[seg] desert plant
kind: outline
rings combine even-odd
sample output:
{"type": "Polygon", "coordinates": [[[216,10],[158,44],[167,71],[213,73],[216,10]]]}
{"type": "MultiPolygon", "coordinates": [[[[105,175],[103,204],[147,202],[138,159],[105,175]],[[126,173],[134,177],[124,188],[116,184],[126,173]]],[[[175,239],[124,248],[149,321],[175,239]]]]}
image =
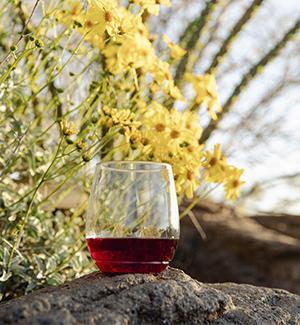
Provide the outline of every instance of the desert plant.
{"type": "MultiPolygon", "coordinates": [[[[206,108],[212,121],[222,116],[222,109],[218,98],[215,79],[212,73],[217,67],[220,57],[225,55],[232,38],[228,38],[205,74],[195,76],[190,62],[200,34],[205,32],[205,28],[210,16],[217,7],[217,1],[207,2],[200,16],[187,27],[181,38],[181,47],[166,37],[156,37],[150,33],[148,27],[150,16],[158,14],[161,5],[169,5],[169,1],[148,1],[136,0],[121,4],[115,1],[98,0],[92,1],[54,1],[44,2],[37,0],[31,4],[17,0],[1,3],[0,24],[3,31],[0,35],[0,96],[1,100],[0,137],[0,184],[1,190],[0,213],[0,263],[1,267],[0,290],[2,299],[8,299],[48,284],[58,284],[91,270],[93,266],[87,257],[84,240],[83,218],[86,202],[81,200],[68,208],[60,204],[69,192],[79,188],[88,194],[91,175],[95,161],[120,159],[165,161],[172,164],[179,200],[194,198],[190,205],[182,214],[187,214],[194,205],[215,186],[223,183],[227,199],[233,199],[238,195],[242,183],[241,177],[243,170],[229,164],[217,143],[210,151],[204,145],[204,136],[199,120],[198,111],[206,108]],[[185,93],[185,88],[191,84],[194,90],[194,96],[185,93]],[[182,109],[178,110],[180,100],[182,109]]],[[[253,13],[250,7],[232,33],[236,35],[253,13]]],[[[253,9],[263,1],[254,1],[253,9]]],[[[271,57],[278,53],[275,48],[271,57]]]]}

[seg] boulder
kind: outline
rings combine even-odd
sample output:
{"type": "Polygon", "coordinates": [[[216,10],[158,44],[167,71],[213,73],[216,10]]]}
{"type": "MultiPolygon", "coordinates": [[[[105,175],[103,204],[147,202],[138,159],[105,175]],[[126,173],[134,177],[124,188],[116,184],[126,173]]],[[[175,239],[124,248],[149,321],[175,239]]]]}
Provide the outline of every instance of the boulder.
{"type": "Polygon", "coordinates": [[[96,272],[57,287],[48,287],[22,297],[0,304],[0,324],[32,324],[125,324],[242,324],[300,324],[300,297],[283,290],[241,285],[231,283],[221,284],[206,284],[198,282],[179,270],[169,268],[164,272],[158,275],[136,274],[110,276],[96,272]]]}
{"type": "Polygon", "coordinates": [[[172,265],[183,270],[195,279],[205,282],[226,282],[245,283],[262,286],[282,288],[300,295],[300,216],[262,216],[242,217],[236,214],[233,209],[217,204],[204,201],[193,210],[195,218],[202,228],[207,238],[203,239],[189,218],[185,217],[181,225],[181,237],[174,261],[172,265]]]}

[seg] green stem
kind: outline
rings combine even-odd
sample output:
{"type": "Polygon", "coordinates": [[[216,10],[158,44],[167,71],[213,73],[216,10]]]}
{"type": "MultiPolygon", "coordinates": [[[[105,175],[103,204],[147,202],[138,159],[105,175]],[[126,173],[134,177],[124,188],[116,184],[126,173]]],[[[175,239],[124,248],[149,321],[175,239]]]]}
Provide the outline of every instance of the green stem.
{"type": "Polygon", "coordinates": [[[202,195],[196,196],[184,211],[180,213],[180,219],[181,219],[185,216],[189,214],[192,210],[199,202],[205,198],[213,191],[222,184],[219,183],[212,187],[208,190],[202,195]]]}
{"type": "MultiPolygon", "coordinates": [[[[29,17],[24,27],[20,36],[15,45],[16,48],[18,45],[22,40],[26,34],[26,31],[30,21],[40,1],[41,0],[36,0],[36,1],[31,12],[29,17]]],[[[0,68],[9,58],[13,53],[11,50],[0,62],[0,68]]]]}
{"type": "Polygon", "coordinates": [[[42,204],[48,201],[50,197],[54,194],[60,189],[62,188],[62,187],[82,166],[81,163],[73,168],[71,168],[69,169],[69,173],[65,178],[54,190],[50,192],[50,194],[45,197],[40,203],[41,204],[42,204]],[[73,172],[70,172],[71,171],[73,172]]]}
{"type": "Polygon", "coordinates": [[[27,56],[27,54],[31,53],[35,48],[31,48],[26,50],[21,52],[21,53],[15,60],[7,70],[1,77],[0,80],[0,84],[1,84],[8,78],[10,74],[21,60],[27,56]]]}
{"type": "Polygon", "coordinates": [[[201,196],[197,196],[197,198],[196,196],[184,211],[180,213],[180,219],[181,219],[187,215],[203,198],[201,196]]]}
{"type": "MultiPolygon", "coordinates": [[[[57,72],[57,73],[53,75],[49,78],[48,82],[43,85],[39,90],[30,96],[29,100],[31,100],[38,96],[45,88],[49,87],[49,84],[55,80],[61,73],[64,69],[69,63],[72,59],[79,48],[83,42],[84,41],[84,37],[82,37],[75,48],[72,52],[70,56],[62,66],[57,72]]],[[[24,106],[24,108],[23,111],[25,108],[24,106]]],[[[1,82],[1,78],[0,80],[1,82]]]]}
{"type": "Polygon", "coordinates": [[[9,259],[6,267],[8,272],[8,270],[11,265],[14,253],[18,248],[23,235],[25,226],[29,215],[30,214],[33,203],[38,190],[41,186],[43,183],[45,179],[47,174],[55,162],[62,143],[63,137],[61,137],[60,141],[57,148],[55,155],[50,164],[42,176],[39,182],[34,191],[31,199],[28,206],[27,210],[20,226],[19,232],[15,241],[14,242],[12,249],[10,253],[9,259]]]}

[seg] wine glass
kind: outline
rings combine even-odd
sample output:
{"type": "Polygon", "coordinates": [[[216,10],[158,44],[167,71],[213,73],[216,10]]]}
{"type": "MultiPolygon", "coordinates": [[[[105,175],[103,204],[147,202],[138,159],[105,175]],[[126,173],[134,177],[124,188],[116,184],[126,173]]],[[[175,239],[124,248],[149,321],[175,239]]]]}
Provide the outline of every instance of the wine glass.
{"type": "Polygon", "coordinates": [[[173,175],[171,165],[164,163],[133,161],[111,161],[97,164],[89,201],[86,224],[86,238],[89,251],[99,269],[105,273],[158,273],[164,270],[173,258],[179,237],[179,220],[178,207],[173,175]]]}

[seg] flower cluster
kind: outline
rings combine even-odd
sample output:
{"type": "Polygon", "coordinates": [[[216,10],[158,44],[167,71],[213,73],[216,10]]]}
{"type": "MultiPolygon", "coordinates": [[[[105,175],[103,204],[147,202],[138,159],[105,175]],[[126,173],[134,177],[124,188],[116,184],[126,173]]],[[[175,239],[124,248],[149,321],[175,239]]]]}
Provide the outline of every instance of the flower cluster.
{"type": "Polygon", "coordinates": [[[188,112],[180,112],[174,109],[169,110],[158,103],[154,102],[149,108],[142,118],[142,133],[147,142],[151,147],[151,153],[147,158],[157,161],[163,161],[171,164],[173,168],[177,193],[181,194],[185,193],[188,198],[192,197],[194,191],[200,186],[200,175],[201,159],[203,155],[202,150],[203,146],[198,143],[202,130],[199,124],[196,113],[188,112]]]}
{"type": "Polygon", "coordinates": [[[221,112],[222,110],[218,97],[216,81],[214,76],[210,74],[201,75],[197,76],[188,72],[185,77],[187,81],[191,83],[196,93],[195,103],[203,105],[202,104],[206,106],[209,114],[213,120],[217,120],[217,116],[216,112],[221,112]]]}
{"type": "Polygon", "coordinates": [[[148,109],[141,114],[136,114],[127,109],[117,109],[105,107],[102,110],[101,125],[105,127],[110,127],[115,126],[121,131],[117,137],[116,145],[119,155],[123,159],[135,159],[159,161],[168,163],[172,165],[174,174],[177,193],[181,196],[185,194],[187,198],[192,198],[194,193],[204,181],[207,183],[223,183],[227,199],[235,199],[239,195],[240,187],[244,182],[240,180],[243,170],[228,164],[226,159],[222,153],[219,144],[215,145],[213,153],[204,149],[204,145],[200,144],[198,140],[202,132],[197,113],[189,111],[181,112],[174,109],[170,110],[154,101],[149,105],[148,109]]]}
{"type": "MultiPolygon", "coordinates": [[[[243,183],[240,178],[244,171],[228,164],[218,145],[216,145],[213,152],[206,151],[204,145],[199,143],[202,131],[197,111],[187,109],[180,111],[165,104],[169,101],[173,102],[177,100],[188,102],[190,98],[185,98],[180,89],[176,86],[171,73],[170,64],[185,55],[186,51],[172,41],[166,35],[162,38],[168,49],[169,61],[163,61],[156,53],[154,41],[155,37],[150,34],[143,20],[146,15],[158,15],[160,4],[170,6],[170,1],[132,0],[127,8],[121,6],[114,0],[91,0],[87,9],[83,8],[77,0],[68,0],[66,9],[60,12],[59,20],[68,26],[75,25],[77,30],[84,38],[84,40],[100,50],[105,60],[104,69],[113,76],[112,82],[118,83],[118,89],[131,89],[130,82],[134,84],[135,106],[124,108],[124,103],[112,105],[103,103],[100,109],[100,125],[104,132],[113,127],[118,130],[110,150],[101,158],[105,160],[116,159],[134,159],[160,161],[170,163],[173,168],[177,193],[191,199],[194,192],[204,183],[223,183],[227,199],[235,199],[239,194],[240,188],[243,183]],[[137,6],[138,10],[129,11],[131,6],[137,6]]],[[[195,98],[191,102],[197,106],[205,106],[211,118],[217,120],[217,112],[221,112],[221,106],[219,102],[215,77],[211,74],[197,75],[186,73],[184,79],[185,83],[191,83],[195,92],[195,98]]]]}
{"type": "MultiPolygon", "coordinates": [[[[75,24],[78,28],[79,33],[84,36],[85,40],[91,43],[100,49],[105,58],[106,69],[114,75],[128,72],[135,76],[149,74],[153,77],[153,82],[157,85],[163,85],[164,92],[175,99],[183,100],[183,96],[175,85],[170,71],[170,67],[168,63],[163,61],[156,55],[152,42],[152,38],[142,20],[141,14],[137,15],[132,13],[124,7],[118,5],[117,1],[113,0],[97,0],[91,1],[89,9],[85,11],[79,2],[70,0],[68,3],[68,9],[59,13],[59,19],[67,25],[75,24]]],[[[171,49],[171,56],[177,58],[181,56],[185,53],[180,47],[167,40],[167,44],[171,49]]],[[[157,1],[137,1],[140,7],[154,12],[150,8],[158,6],[157,1]]],[[[165,4],[169,4],[166,0],[161,2],[165,4]]]]}
{"type": "Polygon", "coordinates": [[[239,169],[236,167],[228,164],[226,159],[222,152],[221,153],[220,144],[215,144],[213,152],[207,151],[204,152],[204,158],[203,165],[205,168],[205,178],[206,182],[211,183],[224,183],[224,188],[226,195],[226,199],[235,199],[240,193],[240,188],[245,182],[240,179],[243,173],[243,169],[239,169]]]}

